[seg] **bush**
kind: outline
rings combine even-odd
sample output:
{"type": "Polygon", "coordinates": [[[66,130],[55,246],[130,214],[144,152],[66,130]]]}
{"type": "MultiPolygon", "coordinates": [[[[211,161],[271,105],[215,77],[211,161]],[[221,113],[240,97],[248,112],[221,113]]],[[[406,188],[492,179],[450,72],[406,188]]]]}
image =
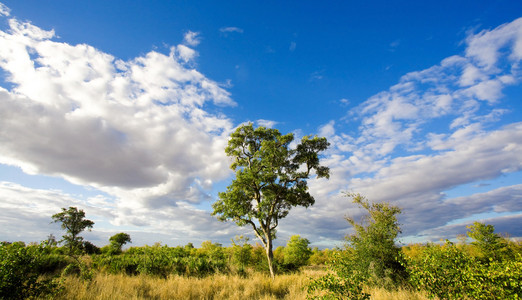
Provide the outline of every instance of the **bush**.
{"type": "Polygon", "coordinates": [[[335,299],[368,299],[369,295],[362,292],[364,286],[376,286],[386,288],[394,288],[403,283],[407,277],[407,273],[401,262],[400,248],[394,244],[397,235],[401,232],[396,215],[400,213],[400,209],[387,203],[372,203],[362,196],[357,194],[347,194],[352,197],[354,203],[358,204],[368,212],[362,224],[358,224],[351,218],[346,219],[354,228],[356,233],[346,236],[347,244],[345,250],[337,254],[330,264],[331,273],[319,279],[312,281],[309,287],[309,292],[314,298],[335,299]],[[314,296],[321,290],[327,296],[314,296]]]}
{"type": "Polygon", "coordinates": [[[308,239],[302,238],[298,235],[293,235],[287,243],[287,244],[283,251],[284,259],[284,263],[288,269],[297,269],[302,266],[306,265],[312,253],[311,249],[308,246],[310,243],[308,239]]]}
{"type": "Polygon", "coordinates": [[[42,257],[44,253],[44,247],[39,245],[26,247],[24,243],[20,242],[10,244],[4,243],[0,243],[0,299],[22,299],[47,295],[51,295],[59,291],[59,285],[56,280],[40,278],[38,271],[42,264],[42,257]]]}
{"type": "Polygon", "coordinates": [[[363,292],[367,279],[366,273],[362,272],[357,268],[353,268],[357,263],[357,258],[352,249],[343,251],[335,252],[329,264],[330,272],[326,275],[311,281],[308,287],[309,298],[314,299],[370,299],[370,294],[363,292]]]}
{"type": "Polygon", "coordinates": [[[515,259],[511,260],[497,261],[492,258],[487,262],[480,258],[474,257],[447,240],[444,245],[436,245],[430,244],[423,248],[420,254],[413,257],[406,255],[407,268],[409,272],[411,285],[418,290],[425,290],[430,296],[445,299],[459,299],[467,297],[473,299],[519,299],[522,294],[522,256],[517,254],[515,259]]]}

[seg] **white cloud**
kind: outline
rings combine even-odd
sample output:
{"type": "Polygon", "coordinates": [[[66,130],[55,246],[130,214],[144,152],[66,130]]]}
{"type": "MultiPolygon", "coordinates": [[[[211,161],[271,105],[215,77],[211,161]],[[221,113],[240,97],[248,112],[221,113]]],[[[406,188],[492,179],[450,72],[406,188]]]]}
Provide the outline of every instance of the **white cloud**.
{"type": "Polygon", "coordinates": [[[201,41],[200,33],[199,32],[187,31],[184,36],[184,43],[190,46],[196,47],[201,41]]]}
{"type": "MultiPolygon", "coordinates": [[[[5,79],[13,85],[11,89],[0,88],[0,159],[0,163],[21,167],[25,172],[60,176],[75,184],[92,186],[115,196],[118,209],[127,213],[116,216],[122,224],[149,207],[176,206],[180,200],[195,203],[207,200],[211,183],[229,177],[228,160],[223,151],[233,124],[226,117],[209,114],[203,109],[203,105],[235,105],[228,92],[196,70],[184,66],[197,52],[181,44],[168,55],[153,51],[129,61],[121,61],[88,45],[71,45],[53,41],[54,32],[43,30],[33,25],[10,19],[11,32],[0,32],[0,66],[9,76],[5,79]]],[[[198,34],[188,33],[185,42],[195,43],[198,34]]]]}
{"type": "Polygon", "coordinates": [[[0,3],[0,16],[9,16],[10,14],[10,9],[2,3],[0,3]]]}
{"type": "Polygon", "coordinates": [[[99,246],[107,245],[110,236],[122,231],[108,224],[106,220],[112,220],[116,225],[122,216],[119,210],[123,209],[127,219],[121,225],[126,224],[125,231],[130,234],[134,244],[139,245],[147,244],[151,245],[156,242],[172,245],[182,245],[190,242],[199,243],[212,237],[215,241],[228,242],[230,237],[240,233],[241,229],[233,224],[219,222],[207,212],[183,203],[163,209],[142,208],[137,211],[120,207],[116,210],[111,200],[101,195],[84,200],[79,199],[74,196],[58,191],[28,188],[18,184],[7,182],[0,182],[0,191],[2,198],[0,205],[0,223],[2,227],[2,239],[13,241],[37,242],[43,240],[52,233],[59,239],[63,233],[58,224],[51,224],[53,214],[60,212],[62,207],[74,206],[85,211],[87,219],[95,222],[92,232],[83,232],[82,236],[99,246]]]}
{"type": "Polygon", "coordinates": [[[183,45],[179,45],[172,50],[176,50],[179,56],[184,62],[188,62],[192,60],[197,56],[197,52],[194,50],[190,48],[183,45]]]}
{"type": "Polygon", "coordinates": [[[230,33],[234,32],[238,33],[242,33],[244,32],[242,28],[234,27],[222,27],[221,29],[220,27],[220,32],[225,33],[230,33]]]}
{"type": "Polygon", "coordinates": [[[334,137],[335,133],[335,127],[334,129],[335,123],[335,121],[330,121],[329,123],[320,127],[318,135],[322,137],[325,137],[330,139],[334,137]]]}
{"type": "Polygon", "coordinates": [[[256,121],[256,123],[258,126],[262,126],[268,128],[272,128],[279,123],[276,121],[270,120],[260,119],[256,121]]]}
{"type": "MultiPolygon", "coordinates": [[[[401,221],[405,234],[411,237],[418,234],[428,239],[451,238],[457,227],[450,221],[461,218],[472,218],[476,215],[497,212],[516,214],[520,209],[521,186],[517,185],[459,198],[448,198],[444,192],[460,186],[485,180],[494,180],[507,174],[522,171],[522,123],[507,124],[502,127],[496,124],[502,116],[511,113],[502,103],[504,88],[521,82],[522,74],[519,70],[522,39],[522,18],[492,30],[468,36],[465,54],[446,58],[440,64],[427,69],[404,75],[399,82],[388,90],[377,94],[350,111],[345,119],[349,122],[360,121],[359,133],[353,136],[343,133],[341,123],[329,122],[319,129],[320,134],[327,136],[332,145],[323,163],[331,167],[330,182],[310,181],[310,189],[316,197],[317,204],[306,213],[308,225],[315,228],[321,228],[311,240],[339,239],[349,231],[347,223],[342,219],[346,215],[358,216],[361,212],[354,207],[348,199],[339,194],[339,190],[358,192],[375,201],[388,201],[400,206],[403,210],[401,221]],[[327,227],[334,228],[332,232],[326,231],[327,227]]],[[[509,228],[504,221],[506,231],[520,234],[512,223],[509,228]]],[[[289,223],[298,222],[297,217],[289,216],[289,223]]]]}

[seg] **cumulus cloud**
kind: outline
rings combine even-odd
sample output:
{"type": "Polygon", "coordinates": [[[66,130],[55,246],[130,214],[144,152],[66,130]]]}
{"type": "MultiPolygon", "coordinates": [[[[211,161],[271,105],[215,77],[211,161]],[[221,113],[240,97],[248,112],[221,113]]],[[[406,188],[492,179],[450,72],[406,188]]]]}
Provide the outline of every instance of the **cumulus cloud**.
{"type": "MultiPolygon", "coordinates": [[[[233,124],[226,117],[209,114],[202,108],[207,105],[226,106],[235,104],[226,90],[187,64],[198,53],[184,45],[176,46],[168,55],[153,51],[128,61],[123,61],[85,44],[73,45],[54,41],[54,32],[45,30],[26,22],[9,19],[10,31],[0,32],[0,66],[7,75],[5,79],[11,87],[0,87],[0,163],[20,167],[27,173],[60,176],[75,184],[92,186],[113,196],[119,212],[113,216],[118,224],[132,223],[151,207],[180,207],[179,202],[194,203],[208,200],[208,193],[213,183],[229,176],[228,161],[223,151],[233,124]]],[[[190,45],[197,45],[198,33],[188,32],[184,41],[190,45]]]]}
{"type": "MultiPolygon", "coordinates": [[[[490,108],[498,102],[503,96],[502,90],[507,87],[519,83],[521,78],[519,65],[522,54],[520,47],[522,40],[522,19],[517,19],[511,23],[503,25],[491,31],[483,31],[466,39],[467,45],[464,55],[457,55],[444,59],[440,64],[424,70],[410,73],[403,76],[398,83],[389,89],[372,97],[350,112],[361,119],[359,143],[366,154],[371,154],[376,157],[383,157],[390,154],[399,146],[416,148],[428,133],[424,128],[432,121],[447,117],[454,118],[449,127],[456,130],[475,124],[477,130],[482,129],[484,124],[493,120],[488,117],[490,108]]],[[[496,109],[496,114],[508,112],[502,109],[496,109]]],[[[448,128],[440,128],[441,131],[448,128]]]]}
{"type": "Polygon", "coordinates": [[[184,36],[184,43],[187,45],[195,47],[195,46],[199,45],[199,44],[201,41],[200,33],[199,32],[187,31],[184,36]]]}
{"type": "MultiPolygon", "coordinates": [[[[324,228],[313,240],[329,240],[341,238],[350,231],[343,217],[347,215],[356,217],[361,214],[339,190],[358,192],[375,201],[388,201],[401,207],[403,211],[401,218],[405,235],[411,238],[417,235],[425,239],[452,238],[458,226],[465,231],[465,225],[452,223],[455,219],[472,218],[476,215],[499,212],[512,215],[503,216],[502,220],[513,219],[520,210],[521,186],[515,185],[458,198],[448,198],[445,192],[459,186],[484,180],[493,180],[508,174],[522,171],[522,123],[499,125],[502,116],[513,112],[502,106],[503,91],[506,87],[520,83],[522,77],[519,66],[522,58],[522,18],[494,29],[471,35],[466,39],[467,47],[463,54],[449,57],[433,67],[404,75],[399,82],[388,90],[377,94],[350,111],[344,120],[352,123],[359,122],[359,133],[350,135],[344,132],[342,123],[332,121],[319,128],[320,135],[327,136],[332,145],[324,162],[332,168],[329,182],[311,180],[310,187],[316,197],[317,202],[307,215],[307,222],[314,228],[324,228]],[[335,228],[332,232],[326,231],[328,227],[335,228]]],[[[520,232],[511,223],[510,229],[503,220],[503,229],[509,232],[520,232]]]]}

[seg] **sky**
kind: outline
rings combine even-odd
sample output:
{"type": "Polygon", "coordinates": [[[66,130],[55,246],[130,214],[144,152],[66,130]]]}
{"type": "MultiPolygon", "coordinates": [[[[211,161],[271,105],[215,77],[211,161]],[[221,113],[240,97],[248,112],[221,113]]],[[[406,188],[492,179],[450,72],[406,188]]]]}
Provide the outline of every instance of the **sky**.
{"type": "Polygon", "coordinates": [[[322,163],[330,168],[330,180],[313,178],[307,182],[316,204],[308,209],[296,207],[279,224],[276,245],[284,245],[291,235],[299,234],[318,248],[342,246],[351,229],[345,217],[361,219],[363,214],[344,193],[360,193],[375,202],[385,201],[402,208],[400,243],[435,242],[465,233],[467,225],[477,221],[493,224],[498,232],[522,238],[522,1],[130,1],[0,0],[0,241],[38,242],[52,234],[59,238],[63,233],[50,217],[63,207],[78,206],[95,224],[92,231],[83,233],[84,238],[99,246],[107,245],[109,237],[119,232],[130,233],[133,246],[158,243],[174,246],[211,240],[228,246],[233,237],[243,234],[256,241],[251,228],[220,222],[211,213],[211,205],[234,178],[224,151],[230,134],[239,126],[248,122],[294,134],[297,140],[309,134],[327,137],[331,147],[322,154],[322,163]]]}

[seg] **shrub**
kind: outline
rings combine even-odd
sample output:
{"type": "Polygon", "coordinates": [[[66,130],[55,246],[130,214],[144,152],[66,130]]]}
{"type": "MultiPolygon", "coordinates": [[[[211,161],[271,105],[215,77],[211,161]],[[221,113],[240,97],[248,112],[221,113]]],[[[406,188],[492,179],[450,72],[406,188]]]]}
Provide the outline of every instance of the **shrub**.
{"type": "Polygon", "coordinates": [[[46,279],[40,278],[38,270],[41,265],[41,260],[44,250],[42,246],[38,245],[26,247],[24,243],[20,242],[10,244],[0,243],[0,299],[22,299],[50,295],[58,292],[60,285],[52,278],[46,279]]]}
{"type": "Polygon", "coordinates": [[[362,291],[366,285],[367,275],[356,268],[354,268],[357,259],[353,252],[349,250],[334,253],[329,265],[331,271],[326,275],[311,281],[308,287],[308,294],[310,299],[352,299],[356,300],[363,299],[370,299],[370,295],[362,291]]]}
{"type": "Polygon", "coordinates": [[[430,296],[445,299],[459,299],[467,297],[473,299],[519,299],[522,294],[522,256],[518,254],[511,260],[498,261],[491,258],[487,262],[480,258],[474,257],[447,240],[444,245],[437,245],[429,244],[423,248],[422,252],[414,257],[406,256],[407,266],[410,276],[410,284],[418,290],[425,290],[430,296]]]}
{"type": "Polygon", "coordinates": [[[283,251],[284,257],[284,264],[290,269],[296,269],[302,266],[306,265],[312,253],[311,249],[308,246],[310,243],[308,239],[302,238],[298,235],[293,235],[287,243],[287,244],[283,251]]]}

